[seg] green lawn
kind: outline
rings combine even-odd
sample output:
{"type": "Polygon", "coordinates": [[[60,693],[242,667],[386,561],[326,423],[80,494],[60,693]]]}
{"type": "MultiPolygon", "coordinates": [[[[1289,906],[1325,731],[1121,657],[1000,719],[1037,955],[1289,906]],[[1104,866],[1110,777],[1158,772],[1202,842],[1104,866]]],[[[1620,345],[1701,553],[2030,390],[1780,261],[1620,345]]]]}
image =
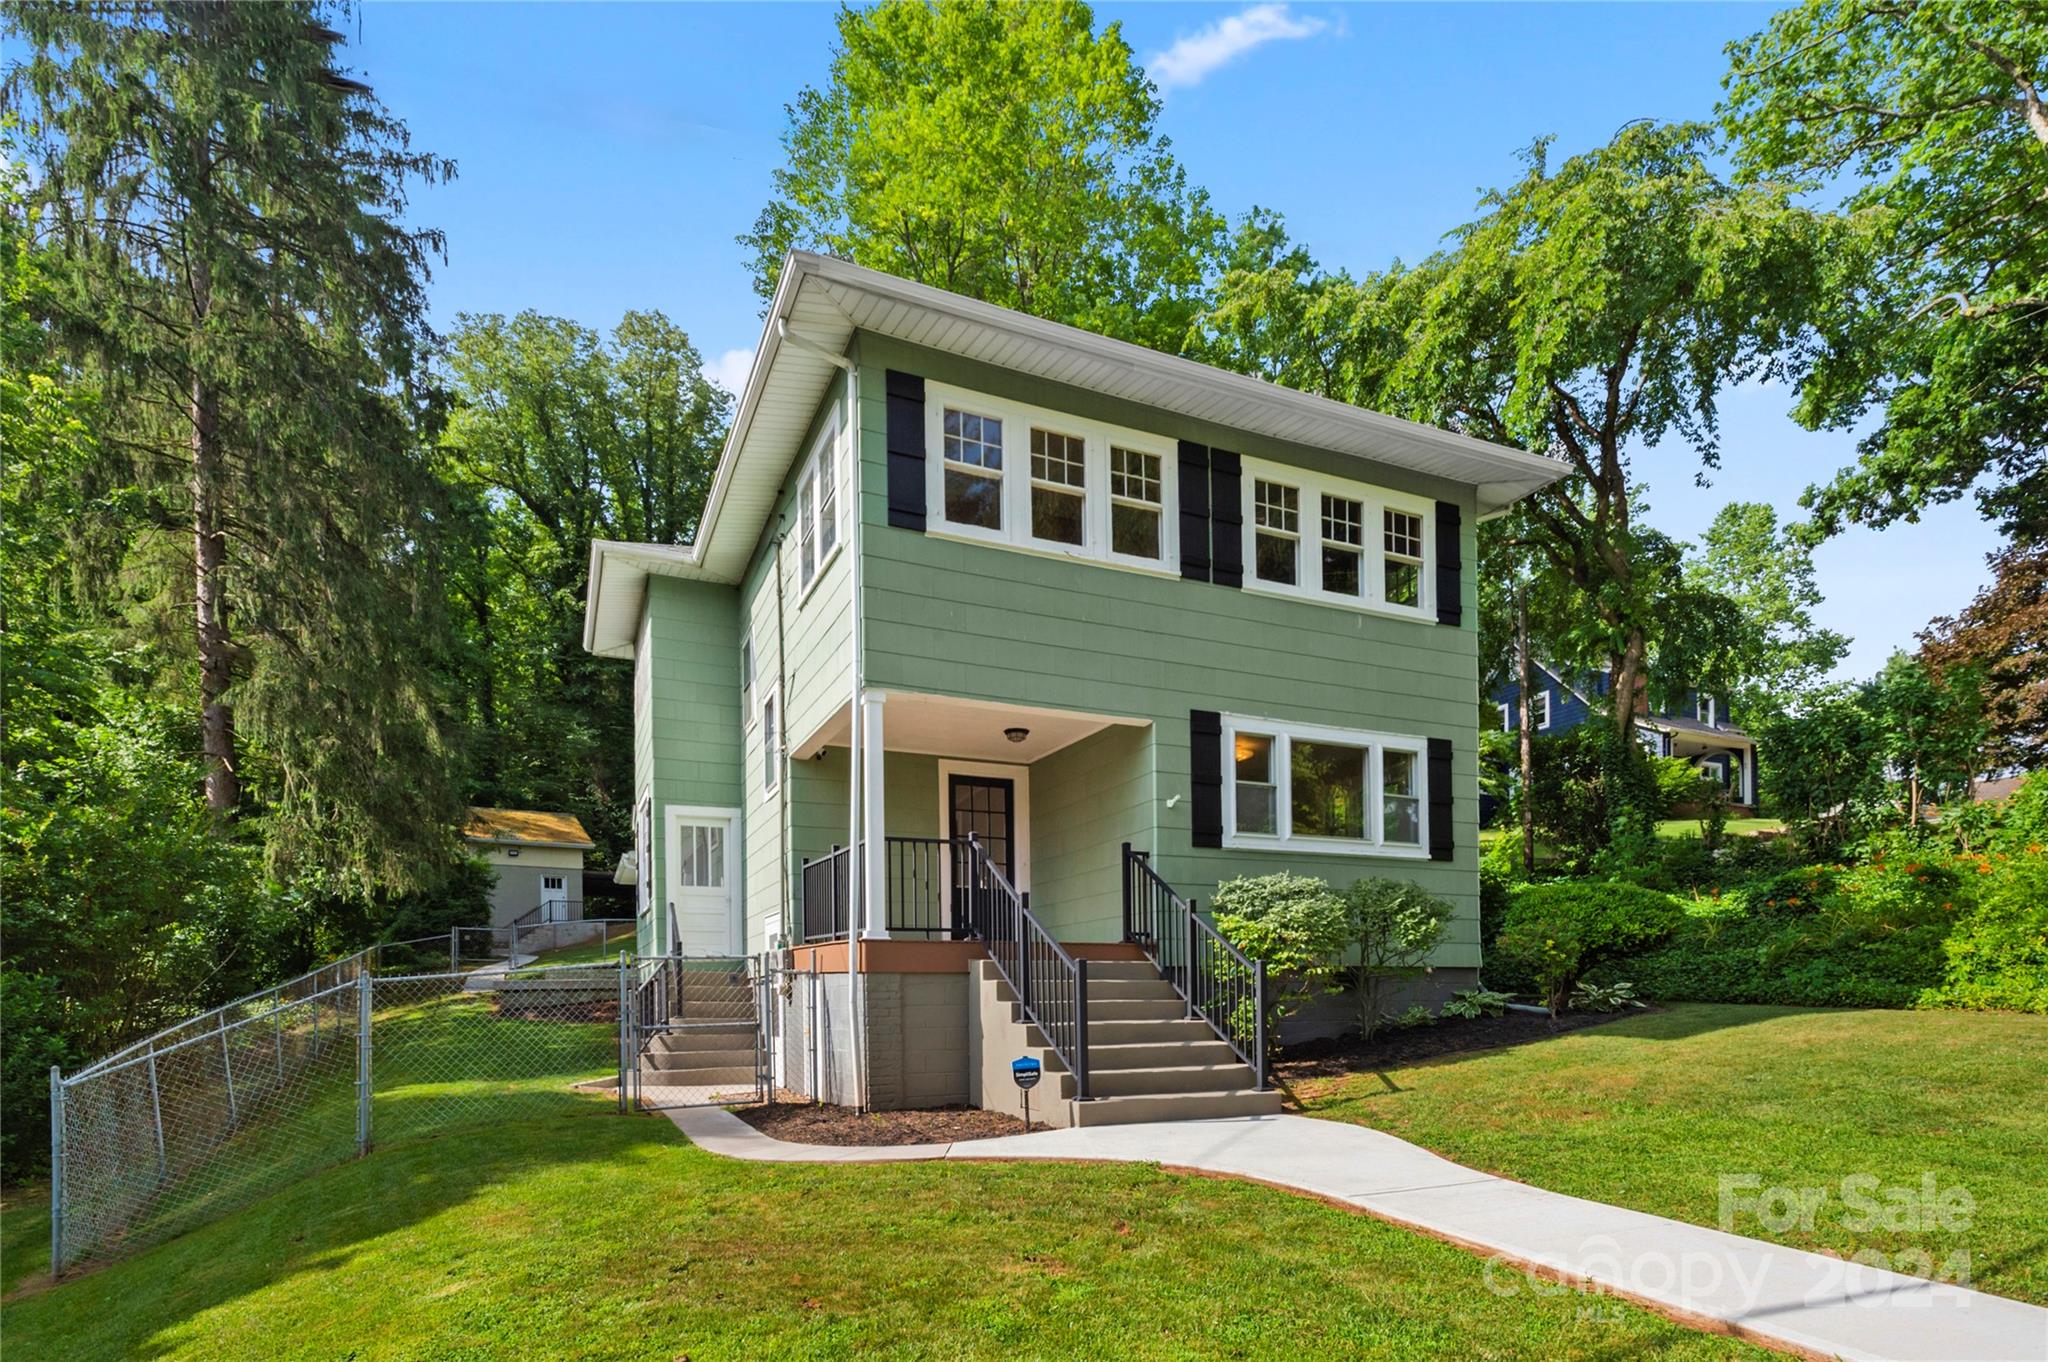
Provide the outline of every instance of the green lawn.
{"type": "Polygon", "coordinates": [[[636,927],[629,921],[614,923],[606,927],[604,939],[539,953],[533,963],[550,966],[616,962],[621,949],[630,953],[635,948],[636,927]]]}
{"type": "Polygon", "coordinates": [[[1718,1222],[1721,1175],[1756,1175],[1764,1186],[1826,1187],[1811,1229],[1774,1230],[1749,1213],[1732,1226],[1737,1232],[1831,1252],[1926,1250],[1938,1265],[1956,1250],[1967,1250],[1975,1286],[2048,1305],[2048,1197],[2042,1193],[2042,1140],[2048,1121],[2048,1017],[1956,1012],[1819,1011],[1747,1006],[1681,1005],[1546,1042],[1297,1086],[1296,1096],[1311,1115],[1366,1124],[1417,1142],[1458,1161],[1547,1188],[1711,1226],[1718,1222]],[[1885,1187],[1920,1188],[1925,1174],[1971,1193],[1976,1207],[1968,1229],[1851,1230],[1841,1180],[1855,1174],[1875,1175],[1885,1187]]]}
{"type": "MultiPolygon", "coordinates": [[[[1778,833],[1784,831],[1784,823],[1777,818],[1729,818],[1724,828],[1729,835],[1746,836],[1762,833],[1778,833]]],[[[1656,835],[1663,838],[1674,838],[1701,835],[1701,826],[1698,818],[1679,818],[1660,821],[1656,827],[1656,835]]]]}
{"type": "MultiPolygon", "coordinates": [[[[1079,1356],[1258,1356],[1414,1358],[1713,1358],[1766,1355],[1608,1300],[1488,1291],[1480,1258],[1416,1234],[1267,1187],[1163,1173],[1152,1166],[988,1165],[773,1166],[725,1160],[690,1147],[665,1120],[589,1112],[390,1147],[294,1186],[237,1215],[104,1269],[0,1304],[8,1350],[25,1358],[378,1359],[1079,1356]]],[[[9,1203],[5,1216],[35,1234],[34,1207],[9,1203]]]]}

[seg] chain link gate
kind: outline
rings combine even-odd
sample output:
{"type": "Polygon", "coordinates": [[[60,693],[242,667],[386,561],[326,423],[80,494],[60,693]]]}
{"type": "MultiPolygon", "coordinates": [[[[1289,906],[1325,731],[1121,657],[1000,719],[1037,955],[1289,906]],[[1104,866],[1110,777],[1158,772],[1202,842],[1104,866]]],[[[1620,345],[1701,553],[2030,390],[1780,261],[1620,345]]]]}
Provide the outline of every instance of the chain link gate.
{"type": "Polygon", "coordinates": [[[773,975],[766,959],[733,956],[699,957],[671,955],[634,958],[630,965],[630,1063],[623,1077],[628,1085],[627,1103],[636,1109],[763,1102],[772,1088],[773,975]]]}

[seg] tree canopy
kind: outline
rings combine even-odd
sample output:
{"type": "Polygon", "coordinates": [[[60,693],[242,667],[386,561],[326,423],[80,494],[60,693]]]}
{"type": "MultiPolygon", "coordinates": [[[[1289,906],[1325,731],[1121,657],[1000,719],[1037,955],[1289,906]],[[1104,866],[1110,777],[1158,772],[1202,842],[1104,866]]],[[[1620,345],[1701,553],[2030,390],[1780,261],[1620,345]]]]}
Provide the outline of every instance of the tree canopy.
{"type": "Polygon", "coordinates": [[[1881,414],[1855,465],[1806,493],[1816,532],[1830,534],[1849,522],[1884,526],[1978,489],[1983,509],[2021,539],[2048,536],[2048,235],[2041,227],[2048,198],[2048,8],[2000,0],[1805,0],[1773,16],[1764,31],[1733,45],[1723,112],[1741,171],[1752,182],[1783,175],[1843,193],[1842,210],[1853,229],[1829,268],[1822,342],[1804,358],[1796,417],[1810,426],[1849,426],[1874,408],[1881,414]]]}
{"type": "Polygon", "coordinates": [[[815,249],[907,278],[1175,353],[1184,349],[1204,302],[1225,226],[1202,191],[1192,188],[1155,126],[1160,102],[1115,23],[1095,31],[1091,9],[1076,0],[1021,5],[992,0],[944,0],[842,8],[830,74],[822,88],[805,88],[789,110],[784,166],[775,172],[773,196],[741,243],[754,252],[756,284],[764,297],[771,293],[788,249],[815,249]]]}

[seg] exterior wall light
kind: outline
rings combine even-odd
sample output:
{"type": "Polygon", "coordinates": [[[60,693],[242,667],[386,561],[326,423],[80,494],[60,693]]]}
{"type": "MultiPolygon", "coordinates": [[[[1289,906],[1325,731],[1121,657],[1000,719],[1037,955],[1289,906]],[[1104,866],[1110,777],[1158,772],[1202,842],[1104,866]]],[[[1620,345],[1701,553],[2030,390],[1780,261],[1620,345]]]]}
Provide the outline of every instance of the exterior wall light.
{"type": "Polygon", "coordinates": [[[1022,744],[1029,736],[1029,729],[1022,727],[1011,727],[1004,730],[1004,737],[1013,744],[1022,744]]]}

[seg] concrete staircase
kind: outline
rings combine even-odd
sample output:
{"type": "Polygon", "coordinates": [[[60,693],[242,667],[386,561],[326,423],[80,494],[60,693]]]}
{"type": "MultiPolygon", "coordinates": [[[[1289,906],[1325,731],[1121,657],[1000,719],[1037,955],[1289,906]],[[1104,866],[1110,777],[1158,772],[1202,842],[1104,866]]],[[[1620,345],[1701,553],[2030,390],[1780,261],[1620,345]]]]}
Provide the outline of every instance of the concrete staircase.
{"type": "Polygon", "coordinates": [[[1090,961],[1088,1021],[1091,1101],[1076,1102],[1075,1079],[1055,1052],[1023,1021],[1022,1010],[992,961],[978,961],[978,980],[986,1001],[1007,1005],[1012,1020],[1046,1071],[1040,1093],[1066,1100],[1071,1124],[1086,1127],[1154,1121],[1276,1114],[1281,1110],[1281,1093],[1256,1088],[1256,1075],[1203,1019],[1188,1017],[1185,1002],[1148,961],[1090,961]]]}
{"type": "Polygon", "coordinates": [[[747,1096],[755,1091],[758,1023],[752,988],[733,985],[722,971],[683,972],[681,985],[682,1003],[675,1028],[654,1034],[639,1056],[640,1084],[649,1101],[659,1101],[658,1088],[672,1101],[692,1093],[707,1101],[711,1093],[733,1091],[747,1096]]]}

